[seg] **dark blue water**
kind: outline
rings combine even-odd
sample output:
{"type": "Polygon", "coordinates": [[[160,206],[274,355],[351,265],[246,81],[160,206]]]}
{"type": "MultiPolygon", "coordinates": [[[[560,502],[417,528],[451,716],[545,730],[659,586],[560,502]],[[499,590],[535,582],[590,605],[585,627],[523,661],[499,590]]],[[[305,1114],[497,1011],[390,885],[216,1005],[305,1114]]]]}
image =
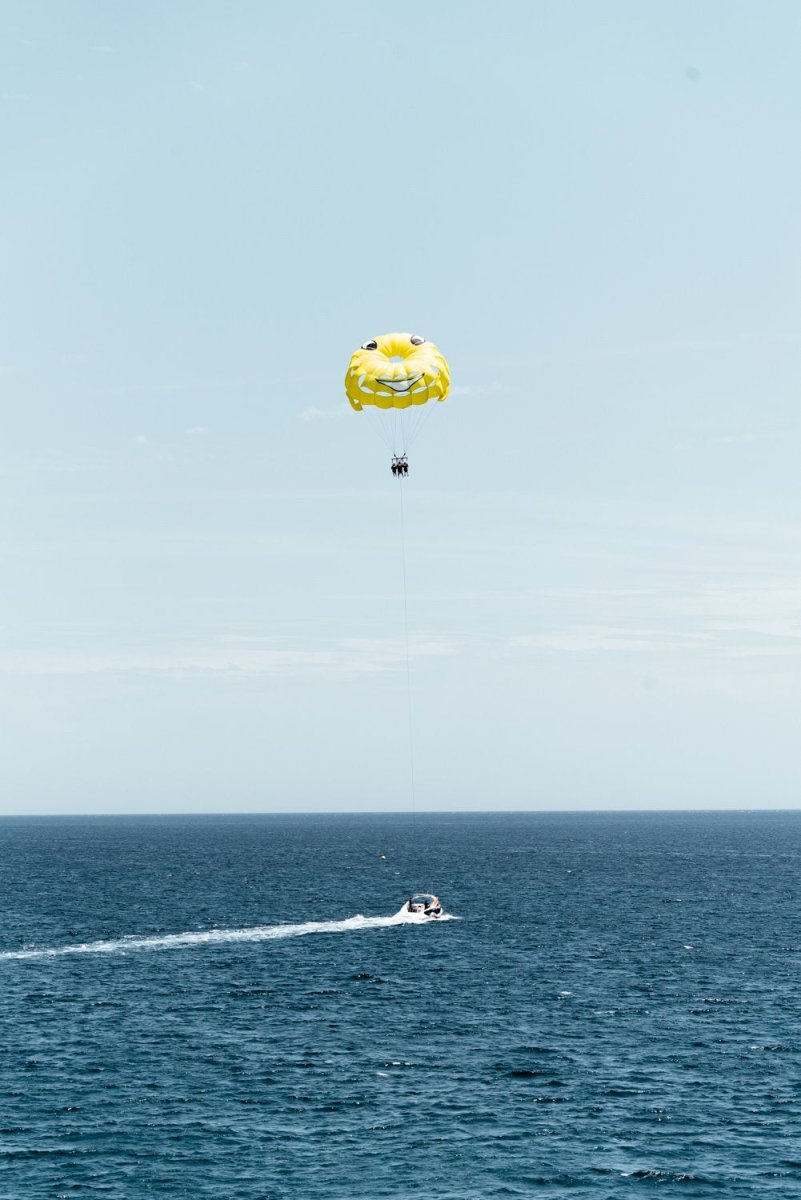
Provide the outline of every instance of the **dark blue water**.
{"type": "Polygon", "coordinates": [[[8,819],[0,823],[3,911],[0,968],[0,1197],[179,1197],[257,1200],[487,1200],[494,1197],[794,1197],[801,1194],[801,913],[799,909],[801,813],[697,815],[523,815],[400,817],[8,819]],[[414,888],[434,889],[460,920],[426,925],[307,926],[355,915],[390,916],[414,888]],[[170,934],[238,930],[235,939],[170,941],[170,934]],[[25,948],[49,953],[15,958],[25,948]]]}

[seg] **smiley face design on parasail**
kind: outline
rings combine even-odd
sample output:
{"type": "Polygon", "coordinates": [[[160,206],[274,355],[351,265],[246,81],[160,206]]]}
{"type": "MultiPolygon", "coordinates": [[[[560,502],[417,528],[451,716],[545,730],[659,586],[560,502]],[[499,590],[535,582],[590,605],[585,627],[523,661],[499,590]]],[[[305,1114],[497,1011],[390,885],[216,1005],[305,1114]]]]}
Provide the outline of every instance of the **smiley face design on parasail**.
{"type": "Polygon", "coordinates": [[[374,338],[364,343],[352,356],[345,379],[345,389],[352,408],[360,412],[364,406],[375,406],[382,409],[402,409],[425,404],[430,400],[443,401],[448,394],[450,386],[450,372],[445,358],[434,344],[419,336],[406,333],[389,333],[374,338]]]}

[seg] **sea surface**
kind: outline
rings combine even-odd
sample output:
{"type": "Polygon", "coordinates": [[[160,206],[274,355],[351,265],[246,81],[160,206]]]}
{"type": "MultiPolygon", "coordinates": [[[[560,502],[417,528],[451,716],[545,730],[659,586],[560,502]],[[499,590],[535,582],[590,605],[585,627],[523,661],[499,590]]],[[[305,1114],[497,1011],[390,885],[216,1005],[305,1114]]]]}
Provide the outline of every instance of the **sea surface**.
{"type": "Polygon", "coordinates": [[[490,1200],[503,1198],[801,1197],[801,813],[665,814],[27,818],[0,820],[0,1198],[186,1197],[195,1200],[490,1200]],[[398,912],[411,890],[436,891],[453,920],[407,923],[398,912]]]}

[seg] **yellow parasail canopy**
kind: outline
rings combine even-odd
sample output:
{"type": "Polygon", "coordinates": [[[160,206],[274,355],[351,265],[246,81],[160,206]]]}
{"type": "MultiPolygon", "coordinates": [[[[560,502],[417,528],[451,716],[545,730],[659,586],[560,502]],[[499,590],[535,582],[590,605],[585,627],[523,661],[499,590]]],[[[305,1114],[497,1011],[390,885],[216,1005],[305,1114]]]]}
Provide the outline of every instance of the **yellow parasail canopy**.
{"type": "Polygon", "coordinates": [[[376,337],[365,343],[353,354],[345,378],[345,389],[350,403],[354,410],[361,411],[364,406],[375,406],[382,409],[402,409],[425,404],[430,400],[444,401],[450,389],[450,374],[448,364],[436,345],[419,336],[406,333],[390,333],[376,337]]]}

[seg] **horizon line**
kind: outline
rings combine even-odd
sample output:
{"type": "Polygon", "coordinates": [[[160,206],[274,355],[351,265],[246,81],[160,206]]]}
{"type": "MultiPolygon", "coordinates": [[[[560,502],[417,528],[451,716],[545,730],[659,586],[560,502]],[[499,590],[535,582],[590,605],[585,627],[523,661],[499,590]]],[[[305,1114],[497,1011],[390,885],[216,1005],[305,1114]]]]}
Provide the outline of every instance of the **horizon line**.
{"type": "Polygon", "coordinates": [[[402,809],[370,810],[244,810],[233,811],[213,810],[173,810],[151,811],[129,810],[114,812],[28,812],[0,813],[0,820],[65,818],[70,819],[94,818],[111,819],[136,817],[149,818],[193,817],[227,817],[236,818],[259,817],[364,817],[386,816],[408,817],[411,822],[429,816],[584,815],[648,815],[667,814],[698,815],[744,813],[801,813],[801,804],[791,806],[765,807],[716,807],[678,808],[661,806],[652,808],[571,808],[431,809],[411,811],[402,809]]]}

